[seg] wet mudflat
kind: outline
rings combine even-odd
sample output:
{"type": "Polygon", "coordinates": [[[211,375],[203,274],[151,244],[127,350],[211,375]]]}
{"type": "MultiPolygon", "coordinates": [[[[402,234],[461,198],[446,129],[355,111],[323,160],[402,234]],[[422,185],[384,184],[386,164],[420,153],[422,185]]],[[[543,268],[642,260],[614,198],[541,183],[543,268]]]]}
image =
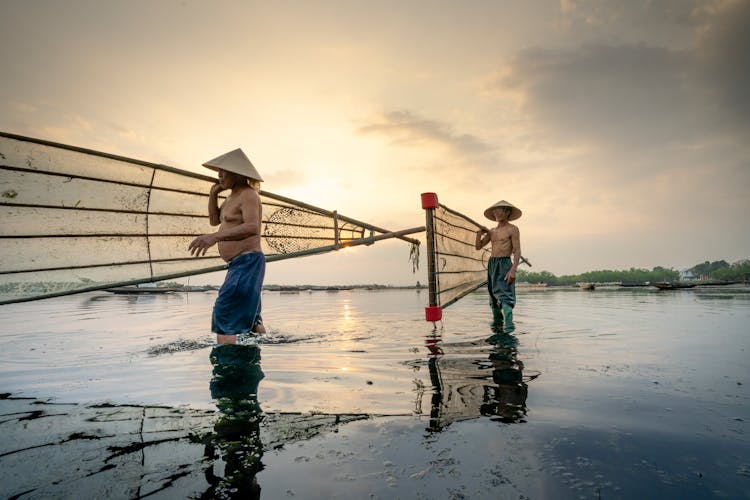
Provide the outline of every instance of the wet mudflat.
{"type": "Polygon", "coordinates": [[[264,316],[270,332],[254,342],[226,349],[215,347],[207,330],[213,293],[127,297],[99,293],[0,308],[0,430],[0,497],[161,498],[213,497],[311,498],[750,498],[750,360],[750,289],[719,287],[665,292],[646,289],[548,290],[521,291],[513,335],[492,336],[485,293],[475,293],[448,309],[437,329],[423,320],[424,297],[412,290],[319,292],[294,294],[264,293],[264,316]]]}

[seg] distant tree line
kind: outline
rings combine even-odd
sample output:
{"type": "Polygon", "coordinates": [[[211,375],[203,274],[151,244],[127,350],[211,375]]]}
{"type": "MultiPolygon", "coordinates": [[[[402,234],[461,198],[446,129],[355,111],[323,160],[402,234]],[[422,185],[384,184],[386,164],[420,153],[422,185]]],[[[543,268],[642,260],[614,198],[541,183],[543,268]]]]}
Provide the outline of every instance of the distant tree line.
{"type": "Polygon", "coordinates": [[[519,269],[517,275],[517,281],[533,283],[546,283],[550,285],[571,285],[582,282],[601,283],[627,282],[634,283],[673,281],[679,280],[680,275],[679,271],[658,266],[651,270],[634,268],[627,270],[597,270],[575,275],[563,275],[558,277],[548,271],[534,272],[519,269]]]}
{"type": "Polygon", "coordinates": [[[689,269],[690,271],[694,273],[696,277],[710,277],[713,273],[721,270],[726,269],[731,267],[729,263],[724,260],[711,262],[707,261],[703,262],[705,263],[698,264],[689,269]]]}
{"type": "MultiPolygon", "coordinates": [[[[597,270],[575,275],[568,275],[556,276],[549,271],[531,272],[524,269],[519,269],[517,275],[517,282],[546,283],[550,285],[571,285],[582,282],[599,283],[620,283],[671,282],[680,280],[680,272],[674,269],[657,266],[652,269],[632,268],[628,270],[597,270]]],[[[704,279],[727,281],[750,281],[750,260],[746,259],[730,265],[725,261],[706,262],[695,266],[689,269],[697,277],[704,279]]]]}
{"type": "Polygon", "coordinates": [[[697,265],[690,269],[697,277],[728,281],[750,281],[750,259],[744,259],[730,265],[724,260],[712,262],[706,262],[697,265]]]}

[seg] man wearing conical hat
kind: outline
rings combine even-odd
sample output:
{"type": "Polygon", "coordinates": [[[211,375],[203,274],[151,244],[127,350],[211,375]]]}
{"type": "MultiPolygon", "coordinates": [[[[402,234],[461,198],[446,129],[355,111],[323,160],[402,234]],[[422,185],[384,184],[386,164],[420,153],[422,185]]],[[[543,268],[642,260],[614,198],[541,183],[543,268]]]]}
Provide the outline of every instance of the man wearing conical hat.
{"type": "Polygon", "coordinates": [[[488,278],[488,288],[493,316],[493,326],[508,333],[514,330],[513,319],[513,309],[516,303],[515,290],[516,271],[521,257],[520,235],[518,227],[508,221],[519,219],[522,214],[521,210],[503,199],[483,211],[486,218],[497,222],[497,226],[491,229],[482,228],[477,231],[475,247],[478,250],[491,242],[491,256],[487,264],[488,278]]]}
{"type": "Polygon", "coordinates": [[[218,343],[236,343],[236,334],[264,331],[260,316],[260,301],[265,269],[265,258],[261,248],[261,227],[262,205],[259,193],[262,178],[241,149],[236,149],[202,164],[207,168],[218,172],[218,182],[210,188],[208,207],[210,225],[220,227],[216,232],[199,236],[190,243],[189,250],[196,258],[205,255],[208,249],[216,243],[219,255],[228,263],[228,270],[214,306],[212,318],[212,331],[216,333],[218,343]],[[219,193],[231,190],[220,208],[218,202],[219,193]]]}

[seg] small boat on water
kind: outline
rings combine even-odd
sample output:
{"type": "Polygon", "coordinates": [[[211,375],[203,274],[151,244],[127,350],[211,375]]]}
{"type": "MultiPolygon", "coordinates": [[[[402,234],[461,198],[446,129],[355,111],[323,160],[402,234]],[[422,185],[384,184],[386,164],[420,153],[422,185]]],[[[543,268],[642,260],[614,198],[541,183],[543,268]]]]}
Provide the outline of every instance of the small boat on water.
{"type": "Polygon", "coordinates": [[[626,281],[619,283],[620,288],[621,287],[645,287],[650,285],[650,283],[648,282],[633,282],[626,281]]]}
{"type": "Polygon", "coordinates": [[[595,283],[579,283],[578,286],[583,290],[587,290],[591,291],[595,290],[596,286],[595,283]]]}
{"type": "Polygon", "coordinates": [[[694,283],[670,282],[662,282],[658,283],[652,283],[652,285],[660,290],[667,290],[686,289],[693,288],[698,285],[694,283]]]}
{"type": "Polygon", "coordinates": [[[180,289],[172,287],[149,287],[127,286],[121,286],[123,287],[107,288],[105,291],[116,294],[126,294],[130,295],[137,294],[159,294],[170,293],[180,291],[180,289]]]}
{"type": "Polygon", "coordinates": [[[177,292],[204,292],[213,289],[209,286],[187,286],[179,287],[157,286],[153,284],[139,284],[141,285],[114,287],[105,289],[105,291],[116,294],[140,295],[151,294],[161,294],[177,292]]]}

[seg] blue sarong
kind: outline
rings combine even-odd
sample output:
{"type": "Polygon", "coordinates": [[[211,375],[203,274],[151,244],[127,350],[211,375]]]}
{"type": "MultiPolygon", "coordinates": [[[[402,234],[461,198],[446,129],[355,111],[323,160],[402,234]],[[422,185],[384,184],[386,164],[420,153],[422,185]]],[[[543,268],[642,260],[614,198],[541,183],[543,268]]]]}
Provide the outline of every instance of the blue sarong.
{"type": "Polygon", "coordinates": [[[261,308],[261,293],[265,270],[265,255],[261,252],[249,252],[241,254],[230,261],[224,283],[220,289],[213,309],[211,330],[215,333],[226,335],[249,333],[259,320],[261,308]]]}
{"type": "Polygon", "coordinates": [[[504,304],[514,307],[516,301],[515,290],[515,283],[509,285],[504,278],[513,265],[510,257],[490,257],[487,268],[488,278],[487,284],[490,297],[490,306],[494,308],[500,307],[504,304]]]}

